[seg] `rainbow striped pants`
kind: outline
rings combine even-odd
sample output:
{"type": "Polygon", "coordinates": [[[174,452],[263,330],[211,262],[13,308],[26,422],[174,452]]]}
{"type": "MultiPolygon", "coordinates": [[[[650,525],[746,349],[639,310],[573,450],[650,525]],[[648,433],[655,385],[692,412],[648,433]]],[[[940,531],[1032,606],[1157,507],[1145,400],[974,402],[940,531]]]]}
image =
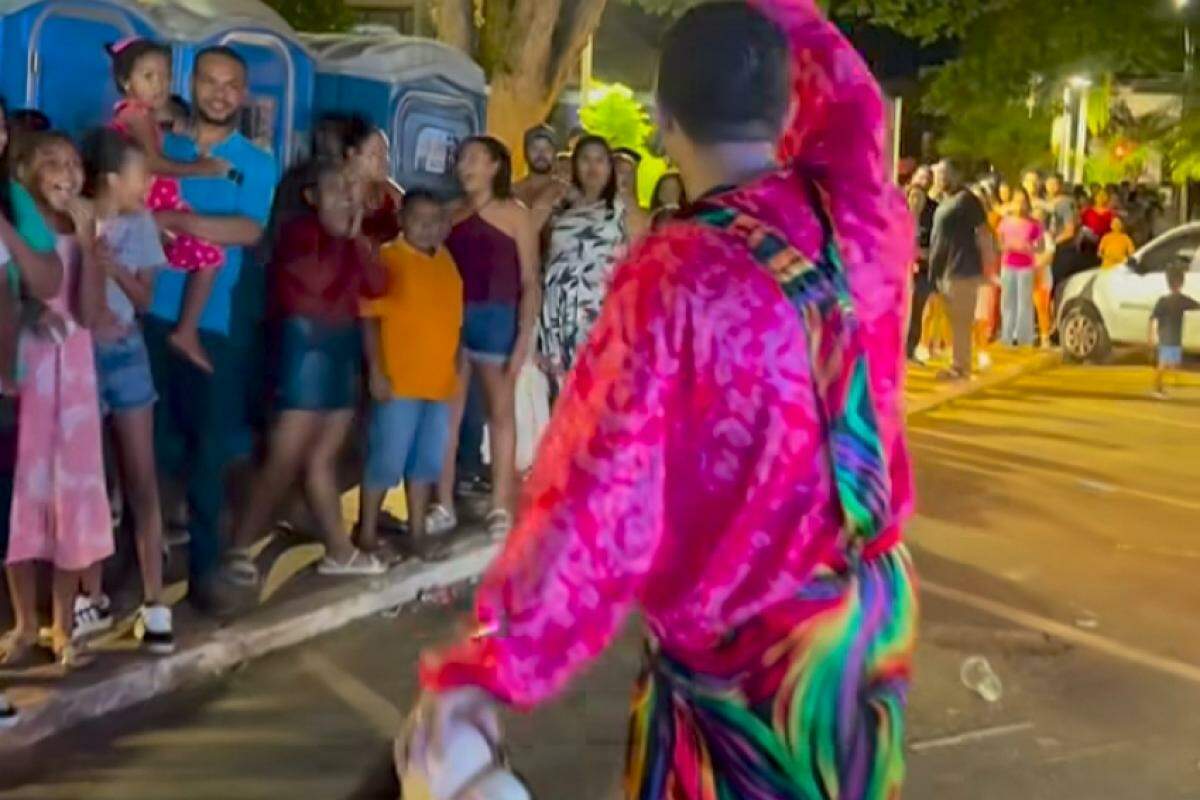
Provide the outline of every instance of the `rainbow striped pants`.
{"type": "Polygon", "coordinates": [[[718,649],[680,659],[648,647],[647,667],[637,685],[631,722],[625,784],[629,800],[891,800],[899,797],[904,777],[904,716],[917,620],[915,578],[909,553],[901,546],[859,565],[849,574],[816,576],[804,590],[732,632],[718,649]]]}

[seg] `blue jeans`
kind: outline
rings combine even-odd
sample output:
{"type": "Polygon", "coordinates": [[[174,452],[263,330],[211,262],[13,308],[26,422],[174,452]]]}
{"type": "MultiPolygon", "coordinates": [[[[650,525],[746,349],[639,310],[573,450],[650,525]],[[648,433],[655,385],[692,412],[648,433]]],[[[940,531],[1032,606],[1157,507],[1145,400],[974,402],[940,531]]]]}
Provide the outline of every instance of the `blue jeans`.
{"type": "Polygon", "coordinates": [[[160,401],[155,407],[155,449],[159,467],[166,475],[185,481],[189,514],[189,560],[190,578],[197,583],[210,579],[219,567],[221,547],[219,522],[225,503],[225,472],[234,454],[235,437],[244,422],[245,401],[241,373],[245,368],[227,337],[201,330],[200,337],[214,367],[212,374],[202,371],[168,347],[167,338],[176,324],[149,316],[144,325],[145,340],[160,401]]]}
{"type": "Polygon", "coordinates": [[[1033,298],[1034,269],[1015,269],[1004,267],[1001,272],[1001,309],[1002,323],[1001,342],[1006,345],[1033,345],[1035,336],[1033,298]]]}
{"type": "Polygon", "coordinates": [[[440,477],[445,456],[449,432],[450,407],[449,403],[407,398],[399,398],[372,405],[368,426],[368,442],[363,484],[366,489],[385,490],[396,486],[406,479],[419,483],[436,484],[440,477]]]}

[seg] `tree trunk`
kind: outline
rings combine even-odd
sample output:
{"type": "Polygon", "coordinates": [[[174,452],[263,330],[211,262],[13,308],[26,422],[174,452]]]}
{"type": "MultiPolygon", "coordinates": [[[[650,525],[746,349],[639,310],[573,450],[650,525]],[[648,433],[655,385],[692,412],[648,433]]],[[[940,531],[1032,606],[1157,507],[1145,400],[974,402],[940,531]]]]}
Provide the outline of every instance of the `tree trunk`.
{"type": "Polygon", "coordinates": [[[438,33],[440,39],[474,56],[490,74],[487,130],[512,148],[515,174],[520,175],[524,168],[523,135],[526,130],[544,121],[552,110],[587,42],[598,26],[608,0],[491,0],[485,4],[484,29],[477,38],[473,36],[472,0],[438,0],[438,33]],[[473,41],[482,51],[477,53],[472,46],[473,41]]]}
{"type": "Polygon", "coordinates": [[[524,166],[523,137],[526,130],[544,121],[549,112],[551,103],[546,98],[544,85],[520,74],[505,73],[493,75],[488,103],[487,132],[509,145],[512,152],[515,175],[522,175],[524,166]]]}

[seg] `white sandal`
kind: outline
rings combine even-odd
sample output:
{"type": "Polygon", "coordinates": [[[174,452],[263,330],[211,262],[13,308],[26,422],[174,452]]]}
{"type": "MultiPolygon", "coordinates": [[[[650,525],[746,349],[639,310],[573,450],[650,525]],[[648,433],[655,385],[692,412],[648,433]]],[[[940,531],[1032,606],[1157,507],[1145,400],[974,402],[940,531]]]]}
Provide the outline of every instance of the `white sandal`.
{"type": "Polygon", "coordinates": [[[507,536],[511,532],[513,525],[513,520],[511,514],[507,511],[503,509],[494,509],[485,517],[485,527],[488,535],[494,538],[502,538],[507,536]]]}
{"type": "Polygon", "coordinates": [[[388,566],[374,555],[367,554],[356,548],[349,559],[345,562],[339,562],[327,555],[318,565],[317,570],[319,575],[331,577],[372,576],[381,575],[387,572],[388,566]]]}

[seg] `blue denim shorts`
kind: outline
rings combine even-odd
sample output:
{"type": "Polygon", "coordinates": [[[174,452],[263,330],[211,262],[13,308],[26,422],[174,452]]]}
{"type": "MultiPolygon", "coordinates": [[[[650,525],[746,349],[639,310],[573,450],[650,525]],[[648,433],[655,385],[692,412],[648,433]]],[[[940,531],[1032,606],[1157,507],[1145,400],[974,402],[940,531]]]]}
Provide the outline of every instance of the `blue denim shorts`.
{"type": "Polygon", "coordinates": [[[1182,365],[1183,357],[1182,346],[1178,346],[1160,345],[1158,349],[1158,364],[1160,368],[1177,368],[1182,365]]]}
{"type": "Polygon", "coordinates": [[[296,316],[285,319],[282,324],[279,343],[279,370],[276,403],[277,410],[315,411],[320,412],[354,409],[357,405],[360,392],[362,369],[361,333],[358,324],[332,324],[309,318],[296,316]]]}
{"type": "Polygon", "coordinates": [[[450,420],[450,405],[444,402],[402,398],[373,404],[370,413],[364,483],[366,489],[383,490],[397,486],[405,479],[420,483],[436,483],[440,478],[448,443],[450,420]]]}
{"type": "Polygon", "coordinates": [[[501,365],[507,363],[515,346],[518,333],[517,326],[517,307],[501,303],[467,303],[464,312],[464,322],[462,338],[464,350],[470,359],[478,362],[501,365]]]}
{"type": "Polygon", "coordinates": [[[96,367],[98,392],[102,413],[106,414],[127,412],[153,406],[157,400],[147,349],[141,332],[136,330],[113,342],[96,342],[94,350],[96,367]]]}

